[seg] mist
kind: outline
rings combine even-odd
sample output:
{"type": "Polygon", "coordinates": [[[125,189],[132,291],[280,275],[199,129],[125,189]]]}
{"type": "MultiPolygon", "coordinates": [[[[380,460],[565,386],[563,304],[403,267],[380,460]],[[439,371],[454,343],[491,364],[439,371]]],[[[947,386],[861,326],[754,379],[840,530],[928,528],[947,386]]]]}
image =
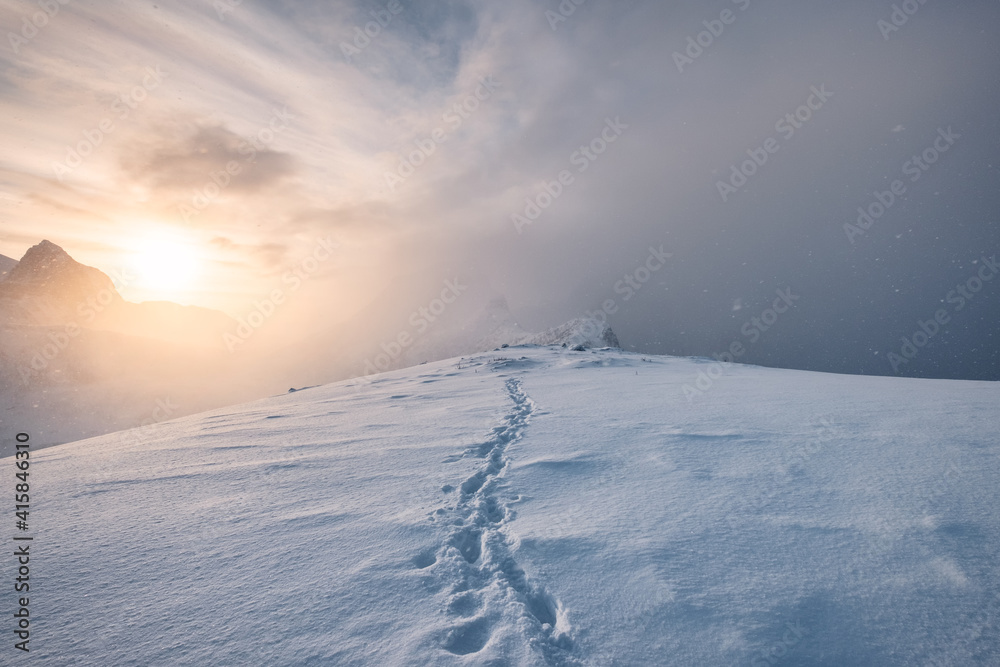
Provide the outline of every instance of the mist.
{"type": "MultiPolygon", "coordinates": [[[[192,281],[172,289],[121,280],[120,295],[130,302],[166,301],[225,312],[227,325],[190,362],[191,410],[467,353],[498,331],[541,332],[578,317],[607,321],[626,350],[838,373],[1000,380],[998,269],[998,46],[992,32],[1000,12],[995,2],[938,3],[582,2],[375,2],[171,3],[125,7],[83,2],[64,5],[34,32],[21,25],[37,5],[3,0],[12,46],[1,54],[0,95],[4,109],[0,252],[15,259],[46,237],[84,264],[113,275],[144,240],[167,238],[195,262],[192,281]]],[[[127,391],[165,395],[156,381],[188,365],[167,364],[172,369],[130,379],[127,391]]]]}

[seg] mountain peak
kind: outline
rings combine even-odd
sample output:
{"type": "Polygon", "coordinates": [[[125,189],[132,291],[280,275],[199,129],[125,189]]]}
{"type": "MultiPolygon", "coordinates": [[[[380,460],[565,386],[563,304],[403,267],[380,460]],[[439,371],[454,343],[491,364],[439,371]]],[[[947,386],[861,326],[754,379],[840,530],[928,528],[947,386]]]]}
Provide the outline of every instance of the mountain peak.
{"type": "Polygon", "coordinates": [[[17,273],[21,280],[55,269],[69,262],[75,263],[68,253],[59,246],[47,240],[44,240],[28,249],[15,269],[20,269],[17,273]]]}
{"type": "Polygon", "coordinates": [[[97,297],[105,290],[109,291],[115,299],[120,299],[111,279],[99,270],[76,262],[64,249],[48,240],[44,240],[27,250],[20,262],[12,268],[3,283],[0,295],[12,298],[33,297],[46,297],[70,306],[97,297]]]}
{"type": "Polygon", "coordinates": [[[541,333],[530,335],[516,342],[519,344],[554,345],[564,345],[568,347],[605,347],[620,348],[620,343],[616,335],[606,321],[602,321],[592,317],[588,316],[574,319],[541,333]]]}
{"type": "Polygon", "coordinates": [[[32,251],[39,252],[45,252],[61,254],[68,257],[69,255],[59,246],[44,238],[41,242],[29,249],[26,255],[32,251]]]}

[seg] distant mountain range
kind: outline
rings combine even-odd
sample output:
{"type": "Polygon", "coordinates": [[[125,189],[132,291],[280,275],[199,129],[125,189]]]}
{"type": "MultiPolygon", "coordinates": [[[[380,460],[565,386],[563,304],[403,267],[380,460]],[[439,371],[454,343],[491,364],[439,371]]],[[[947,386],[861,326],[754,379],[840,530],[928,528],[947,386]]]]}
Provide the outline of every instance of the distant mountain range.
{"type": "Polygon", "coordinates": [[[221,347],[223,333],[235,326],[235,322],[222,312],[164,302],[129,303],[121,297],[111,279],[99,270],[76,262],[62,248],[48,241],[43,241],[28,250],[20,262],[15,262],[0,287],[0,324],[8,326],[62,326],[74,323],[81,327],[155,339],[178,344],[221,347]]]}
{"type": "MultiPolygon", "coordinates": [[[[607,324],[583,317],[538,334],[523,330],[511,313],[505,298],[485,285],[447,281],[444,287],[401,277],[367,307],[346,322],[304,335],[292,321],[282,321],[282,312],[235,350],[227,345],[241,324],[222,312],[164,302],[129,303],[120,296],[112,279],[98,269],[80,264],[55,243],[43,241],[29,249],[19,262],[3,256],[0,262],[0,429],[29,432],[37,445],[57,444],[125,429],[286,391],[291,387],[320,384],[513,345],[564,345],[568,347],[619,347],[617,337],[607,324]]],[[[323,324],[323,313],[316,313],[312,325],[323,324]]]]}
{"type": "Polygon", "coordinates": [[[231,363],[221,351],[222,333],[236,324],[224,313],[163,302],[135,304],[124,300],[109,277],[97,269],[76,262],[63,249],[47,240],[29,249],[18,263],[5,257],[0,267],[5,272],[0,283],[0,424],[7,430],[26,431],[41,445],[64,442],[136,426],[205,409],[240,394],[209,386],[208,379],[231,363]]]}

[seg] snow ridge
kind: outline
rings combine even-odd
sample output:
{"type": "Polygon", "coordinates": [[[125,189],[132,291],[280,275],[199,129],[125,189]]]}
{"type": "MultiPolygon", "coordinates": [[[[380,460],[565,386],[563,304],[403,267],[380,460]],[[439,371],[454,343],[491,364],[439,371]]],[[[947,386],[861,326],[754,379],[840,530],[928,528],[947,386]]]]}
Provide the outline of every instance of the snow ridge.
{"type": "Polygon", "coordinates": [[[455,655],[467,655],[479,652],[489,643],[499,622],[515,618],[529,648],[550,665],[578,664],[570,655],[573,648],[567,614],[561,603],[527,576],[514,557],[514,543],[509,524],[514,514],[499,492],[502,479],[510,462],[505,450],[521,438],[534,409],[534,404],[517,379],[507,379],[506,391],[514,405],[486,440],[451,458],[450,462],[472,457],[485,460],[485,464],[456,488],[445,487],[446,491],[458,493],[454,506],[438,509],[431,517],[447,526],[454,526],[435,556],[426,554],[424,567],[434,566],[450,586],[445,600],[449,616],[463,618],[445,634],[441,643],[444,649],[455,655]]]}

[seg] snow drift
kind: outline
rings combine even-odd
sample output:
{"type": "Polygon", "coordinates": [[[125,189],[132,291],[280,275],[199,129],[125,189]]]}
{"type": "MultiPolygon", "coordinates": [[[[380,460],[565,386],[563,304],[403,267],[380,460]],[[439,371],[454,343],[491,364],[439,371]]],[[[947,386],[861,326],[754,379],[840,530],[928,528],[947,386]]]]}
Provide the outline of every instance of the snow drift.
{"type": "Polygon", "coordinates": [[[731,365],[706,393],[689,401],[683,391],[708,361],[640,356],[610,349],[577,352],[561,347],[519,347],[320,387],[37,452],[32,459],[32,641],[24,665],[336,664],[341,665],[792,665],[989,665],[1000,655],[997,559],[1000,531],[996,419],[1000,389],[995,383],[841,376],[731,365]]]}

